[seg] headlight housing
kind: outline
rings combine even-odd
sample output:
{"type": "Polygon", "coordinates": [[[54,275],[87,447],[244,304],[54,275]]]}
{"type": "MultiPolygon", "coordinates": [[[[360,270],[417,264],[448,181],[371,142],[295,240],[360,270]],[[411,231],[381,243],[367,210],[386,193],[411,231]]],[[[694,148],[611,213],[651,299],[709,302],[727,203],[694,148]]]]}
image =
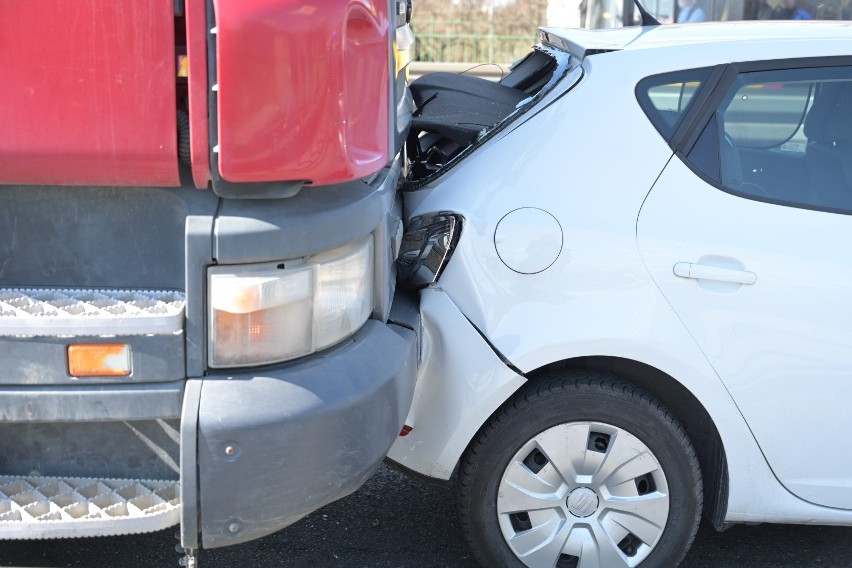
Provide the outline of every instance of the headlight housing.
{"type": "Polygon", "coordinates": [[[276,363],[307,355],[335,344],[355,333],[366,321],[373,309],[373,236],[357,245],[341,248],[300,261],[252,265],[211,267],[208,271],[209,313],[209,333],[208,362],[211,367],[234,367],[276,363]]]}
{"type": "Polygon", "coordinates": [[[414,288],[427,286],[436,282],[450,259],[460,236],[462,225],[462,216],[447,211],[419,216],[412,217],[404,234],[397,262],[399,283],[404,287],[414,288]]]}

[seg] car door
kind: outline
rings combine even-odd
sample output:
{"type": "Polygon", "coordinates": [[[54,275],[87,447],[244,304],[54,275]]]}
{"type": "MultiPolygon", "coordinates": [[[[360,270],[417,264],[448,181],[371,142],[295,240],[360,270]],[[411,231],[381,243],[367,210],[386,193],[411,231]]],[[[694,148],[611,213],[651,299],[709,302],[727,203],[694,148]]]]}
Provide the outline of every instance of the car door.
{"type": "Polygon", "coordinates": [[[652,190],[639,215],[637,233],[640,252],[650,274],[728,388],[778,479],[793,493],[815,504],[852,509],[852,356],[852,65],[848,57],[821,60],[730,66],[652,190]]]}

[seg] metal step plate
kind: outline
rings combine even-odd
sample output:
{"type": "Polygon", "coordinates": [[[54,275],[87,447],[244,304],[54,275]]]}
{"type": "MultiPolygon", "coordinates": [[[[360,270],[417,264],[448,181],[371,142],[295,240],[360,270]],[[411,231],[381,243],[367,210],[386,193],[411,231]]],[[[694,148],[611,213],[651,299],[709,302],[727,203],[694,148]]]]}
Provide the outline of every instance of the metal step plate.
{"type": "Polygon", "coordinates": [[[179,481],[123,480],[111,479],[37,477],[0,477],[0,539],[36,539],[108,536],[153,532],[178,524],[180,520],[179,481]]]}
{"type": "Polygon", "coordinates": [[[182,332],[184,321],[185,297],[183,293],[174,291],[126,290],[15,289],[0,289],[0,336],[13,337],[97,336],[114,335],[168,335],[182,332]]]}

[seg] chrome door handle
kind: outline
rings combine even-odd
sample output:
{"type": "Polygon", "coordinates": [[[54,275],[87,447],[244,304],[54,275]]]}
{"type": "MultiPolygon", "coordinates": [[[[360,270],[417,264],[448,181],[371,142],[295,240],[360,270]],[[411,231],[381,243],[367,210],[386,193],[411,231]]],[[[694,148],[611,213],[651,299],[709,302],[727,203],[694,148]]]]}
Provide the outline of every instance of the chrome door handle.
{"type": "Polygon", "coordinates": [[[755,284],[757,277],[755,273],[743,270],[730,269],[690,263],[681,262],[674,265],[674,274],[680,277],[701,280],[708,280],[746,285],[750,285],[755,284]]]}

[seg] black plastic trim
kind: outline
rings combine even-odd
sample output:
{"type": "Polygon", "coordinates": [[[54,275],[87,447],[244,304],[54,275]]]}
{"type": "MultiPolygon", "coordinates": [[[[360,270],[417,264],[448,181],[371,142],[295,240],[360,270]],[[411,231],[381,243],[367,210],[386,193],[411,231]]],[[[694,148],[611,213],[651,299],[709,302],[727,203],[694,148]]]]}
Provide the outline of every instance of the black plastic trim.
{"type": "Polygon", "coordinates": [[[555,46],[542,44],[534,46],[535,50],[541,51],[557,59],[557,66],[551,79],[529,102],[516,110],[502,121],[490,127],[485,134],[463,149],[439,170],[427,176],[414,181],[405,181],[402,186],[402,192],[409,192],[424,189],[438,179],[445,175],[487,142],[504,132],[508,133],[534,117],[572,90],[582,81],[585,74],[581,61],[575,58],[568,52],[555,46]],[[579,69],[581,74],[578,79],[560,92],[556,90],[574,69],[579,69]],[[551,94],[555,94],[549,102],[543,103],[546,99],[550,98],[551,94]]]}
{"type": "Polygon", "coordinates": [[[692,140],[692,145],[703,130],[703,125],[698,124],[701,118],[706,114],[708,108],[712,104],[713,96],[718,90],[718,85],[725,80],[726,75],[729,71],[729,65],[719,65],[713,68],[705,83],[695,96],[690,106],[676,130],[670,141],[671,147],[675,152],[685,140],[692,140]]]}
{"type": "Polygon", "coordinates": [[[671,146],[674,151],[689,131],[689,127],[702,110],[720,78],[724,70],[724,65],[715,67],[705,67],[672,72],[650,76],[643,79],[636,85],[634,92],[640,106],[648,118],[660,134],[671,146]],[[693,97],[683,115],[671,129],[665,128],[665,122],[659,111],[651,102],[648,92],[652,87],[678,82],[693,81],[697,79],[701,81],[701,85],[693,97]]]}

